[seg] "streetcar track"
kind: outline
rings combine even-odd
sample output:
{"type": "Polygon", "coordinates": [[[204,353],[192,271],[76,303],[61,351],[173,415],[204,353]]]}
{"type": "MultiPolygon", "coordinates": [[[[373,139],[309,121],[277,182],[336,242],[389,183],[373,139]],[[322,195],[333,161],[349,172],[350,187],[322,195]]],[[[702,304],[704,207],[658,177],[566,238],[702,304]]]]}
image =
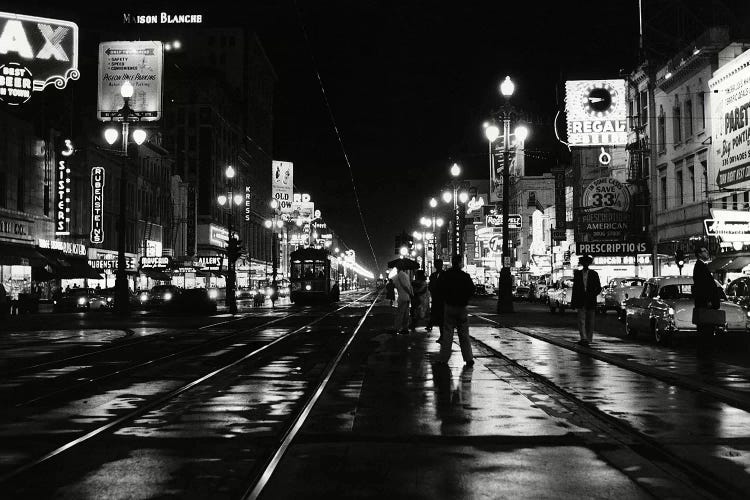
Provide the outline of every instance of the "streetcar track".
{"type": "MultiPolygon", "coordinates": [[[[313,325],[345,308],[350,307],[370,295],[369,293],[356,299],[303,325],[296,329],[283,335],[243,356],[216,369],[178,388],[144,403],[137,408],[72,440],[37,458],[0,476],[0,483],[7,481],[45,463],[75,447],[84,443],[112,429],[120,427],[124,423],[135,419],[220,374],[241,363],[256,359],[263,355],[270,349],[302,332],[306,331],[313,325]]],[[[367,317],[366,312],[362,321],[367,317]]]]}
{"type": "MultiPolygon", "coordinates": [[[[547,387],[566,400],[582,410],[591,418],[604,424],[609,428],[631,438],[634,442],[622,444],[638,455],[652,461],[652,457],[656,457],[689,478],[702,488],[720,498],[726,498],[728,493],[737,498],[742,498],[746,497],[746,492],[726,482],[711,472],[692,463],[680,457],[666,447],[667,443],[663,443],[634,428],[631,424],[600,409],[595,405],[584,400],[560,386],[548,378],[536,372],[504,354],[481,339],[471,336],[472,340],[497,357],[505,361],[518,371],[540,384],[547,387]]],[[[630,368],[594,356],[595,351],[588,349],[577,349],[562,343],[548,342],[558,347],[578,352],[625,369],[630,368]]],[[[476,314],[471,315],[528,336],[526,332],[519,331],[512,327],[503,326],[495,321],[476,314]]],[[[534,335],[529,335],[540,340],[548,341],[548,339],[534,335]]],[[[649,375],[638,373],[645,376],[649,375]]]]}
{"type": "Polygon", "coordinates": [[[746,396],[738,392],[695,381],[684,375],[674,374],[639,363],[625,360],[615,355],[609,354],[593,348],[581,346],[571,341],[557,338],[538,333],[520,330],[515,327],[504,325],[497,321],[479,314],[474,313],[470,315],[523,335],[537,339],[568,350],[587,355],[593,358],[632,372],[659,380],[674,386],[709,395],[722,402],[750,413],[750,396],[746,396]]]}

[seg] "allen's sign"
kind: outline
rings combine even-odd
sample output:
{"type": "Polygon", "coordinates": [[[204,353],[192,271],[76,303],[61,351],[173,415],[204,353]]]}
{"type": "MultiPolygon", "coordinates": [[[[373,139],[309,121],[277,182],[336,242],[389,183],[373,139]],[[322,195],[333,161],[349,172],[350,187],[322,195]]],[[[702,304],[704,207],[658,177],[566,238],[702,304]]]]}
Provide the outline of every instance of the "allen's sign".
{"type": "Polygon", "coordinates": [[[33,92],[43,91],[48,84],[60,89],[66,88],[68,80],[77,80],[80,76],[78,65],[78,28],[75,23],[52,19],[0,12],[0,100],[11,105],[19,105],[29,100],[33,92]]]}

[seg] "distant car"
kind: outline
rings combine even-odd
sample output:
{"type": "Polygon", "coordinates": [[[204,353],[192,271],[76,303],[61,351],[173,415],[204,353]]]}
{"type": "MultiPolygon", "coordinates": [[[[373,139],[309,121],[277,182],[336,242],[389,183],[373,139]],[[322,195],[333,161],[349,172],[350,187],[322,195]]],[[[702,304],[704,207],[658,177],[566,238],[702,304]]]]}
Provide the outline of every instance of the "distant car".
{"type": "Polygon", "coordinates": [[[183,314],[215,314],[217,310],[217,305],[215,300],[210,297],[209,290],[202,288],[195,288],[193,289],[187,289],[183,290],[168,301],[164,303],[163,307],[165,311],[183,314]]]}
{"type": "Polygon", "coordinates": [[[543,283],[538,283],[533,291],[533,295],[532,300],[543,303],[547,301],[547,296],[548,286],[543,283]]]}
{"type": "Polygon", "coordinates": [[[176,298],[183,290],[183,289],[173,285],[156,285],[149,291],[141,291],[138,296],[140,302],[143,307],[152,308],[160,307],[176,298]]]}
{"type": "Polygon", "coordinates": [[[625,320],[625,301],[632,297],[639,297],[643,289],[646,279],[634,277],[613,278],[604,290],[604,296],[603,313],[612,310],[617,312],[618,318],[625,320]]]}
{"type": "Polygon", "coordinates": [[[547,293],[550,312],[559,311],[562,315],[566,308],[571,308],[573,283],[573,278],[564,278],[555,283],[552,288],[548,288],[547,293]]]}
{"type": "Polygon", "coordinates": [[[487,296],[488,294],[486,288],[484,284],[475,284],[475,295],[478,296],[487,296]]]}
{"type": "Polygon", "coordinates": [[[53,300],[53,312],[85,311],[91,309],[91,300],[96,300],[97,296],[94,290],[90,288],[73,288],[63,293],[53,300]]]}
{"type": "MultiPolygon", "coordinates": [[[[668,343],[678,334],[697,332],[696,326],[692,322],[694,300],[692,290],[694,279],[690,276],[668,276],[647,279],[640,297],[627,298],[625,325],[627,335],[634,336],[641,332],[648,332],[657,343],[668,343]]],[[[726,313],[726,325],[717,328],[718,333],[750,333],[750,313],[738,305],[728,301],[726,296],[717,282],[722,300],[720,307],[726,313]]]]}
{"type": "Polygon", "coordinates": [[[528,300],[531,289],[529,285],[518,285],[513,292],[513,298],[516,300],[528,300]]]}

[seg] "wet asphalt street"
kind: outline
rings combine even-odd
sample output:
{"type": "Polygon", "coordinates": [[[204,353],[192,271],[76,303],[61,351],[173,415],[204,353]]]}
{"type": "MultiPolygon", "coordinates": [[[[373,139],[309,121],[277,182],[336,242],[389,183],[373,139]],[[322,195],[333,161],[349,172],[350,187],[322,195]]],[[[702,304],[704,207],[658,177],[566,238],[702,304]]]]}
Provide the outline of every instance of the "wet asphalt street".
{"type": "Polygon", "coordinates": [[[242,311],[239,316],[172,317],[140,313],[126,322],[106,314],[42,315],[4,324],[0,333],[0,396],[5,403],[0,416],[0,487],[4,498],[250,498],[263,470],[270,471],[259,498],[742,498],[750,486],[750,386],[748,371],[749,338],[719,338],[710,353],[701,352],[692,337],[665,348],[646,338],[629,339],[613,313],[598,317],[593,347],[576,346],[575,312],[552,314],[541,304],[517,303],[514,315],[496,316],[492,299],[477,299],[470,308],[475,365],[464,365],[457,344],[448,365],[435,364],[437,334],[421,327],[409,336],[388,333],[394,308],[381,299],[369,310],[370,301],[349,298],[337,307],[300,308],[293,305],[242,311]],[[299,427],[276,463],[271,458],[296,421],[299,427]]]}

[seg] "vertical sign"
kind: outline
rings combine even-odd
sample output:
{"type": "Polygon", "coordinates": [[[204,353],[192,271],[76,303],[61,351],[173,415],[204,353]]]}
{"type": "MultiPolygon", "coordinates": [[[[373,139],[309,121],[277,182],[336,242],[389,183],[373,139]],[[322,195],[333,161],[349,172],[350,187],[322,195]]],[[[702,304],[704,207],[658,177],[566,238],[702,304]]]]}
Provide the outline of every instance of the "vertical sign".
{"type": "Polygon", "coordinates": [[[251,186],[245,186],[245,199],[244,220],[248,223],[251,219],[251,186]]]}
{"type": "Polygon", "coordinates": [[[163,53],[161,41],[113,41],[99,43],[99,82],[97,116],[100,121],[108,121],[117,116],[124,103],[120,90],[123,83],[130,82],[133,87],[133,93],[128,105],[138,112],[141,120],[148,121],[155,121],[160,119],[162,111],[162,81],[163,53]]]}
{"type": "Polygon", "coordinates": [[[187,216],[186,245],[187,243],[186,255],[192,257],[196,254],[196,226],[197,222],[196,213],[196,191],[194,185],[190,184],[187,189],[187,216]]]}
{"type": "Polygon", "coordinates": [[[555,210],[556,227],[553,232],[552,237],[555,241],[566,241],[566,201],[565,178],[565,169],[563,168],[556,167],[551,170],[554,177],[555,210]]]}
{"type": "Polygon", "coordinates": [[[566,82],[566,92],[565,105],[566,109],[568,142],[573,146],[627,145],[627,121],[626,84],[625,80],[577,80],[566,82]]]}
{"type": "Polygon", "coordinates": [[[104,207],[103,201],[105,180],[105,170],[101,167],[93,167],[91,170],[91,187],[92,191],[91,208],[91,226],[90,239],[91,243],[98,244],[103,243],[104,239],[103,223],[104,207]]]}
{"type": "Polygon", "coordinates": [[[290,213],[294,210],[292,209],[293,189],[293,162],[272,161],[272,198],[278,201],[281,213],[290,213]]]}
{"type": "Polygon", "coordinates": [[[60,159],[58,162],[56,172],[56,193],[57,199],[55,207],[55,235],[69,235],[70,192],[70,169],[68,165],[68,159],[75,153],[71,140],[65,140],[64,145],[60,150],[59,155],[60,159]]]}

